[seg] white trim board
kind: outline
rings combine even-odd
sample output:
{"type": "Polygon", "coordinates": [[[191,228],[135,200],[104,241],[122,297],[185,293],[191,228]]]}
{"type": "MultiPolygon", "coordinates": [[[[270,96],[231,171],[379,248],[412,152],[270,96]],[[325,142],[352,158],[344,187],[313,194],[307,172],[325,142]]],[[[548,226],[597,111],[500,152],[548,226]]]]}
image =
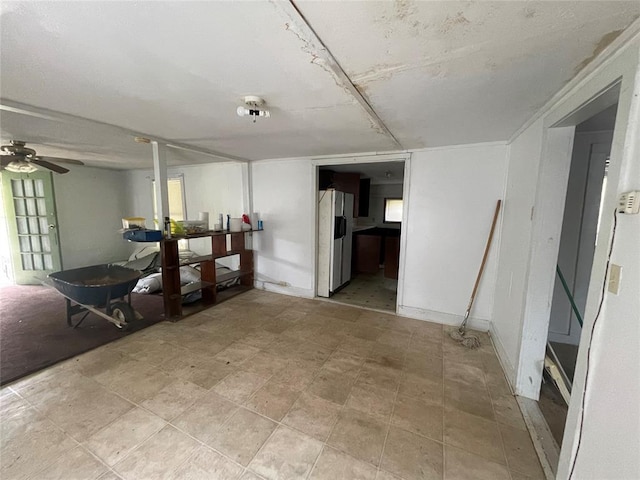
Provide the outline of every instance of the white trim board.
{"type": "Polygon", "coordinates": [[[314,298],[314,292],[313,290],[290,286],[279,285],[265,280],[254,280],[254,288],[259,290],[263,290],[268,292],[281,294],[291,296],[312,299],[314,298]]]}
{"type": "MultiPolygon", "coordinates": [[[[459,326],[463,320],[463,316],[412,307],[403,305],[399,305],[397,311],[397,315],[420,320],[443,324],[444,325],[459,326]]],[[[490,320],[474,317],[470,317],[467,324],[469,328],[487,333],[490,329],[490,320]]]]}

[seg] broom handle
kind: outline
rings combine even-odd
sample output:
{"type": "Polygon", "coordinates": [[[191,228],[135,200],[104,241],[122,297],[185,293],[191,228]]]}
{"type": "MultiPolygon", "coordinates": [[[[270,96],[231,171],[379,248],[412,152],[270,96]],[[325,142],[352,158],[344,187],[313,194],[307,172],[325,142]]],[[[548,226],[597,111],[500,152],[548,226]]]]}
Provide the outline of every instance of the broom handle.
{"type": "Polygon", "coordinates": [[[479,285],[486,262],[489,252],[491,244],[501,205],[501,200],[498,200],[496,206],[490,231],[479,271],[477,276],[473,290],[467,310],[467,316],[470,311],[474,301],[479,285]]]}

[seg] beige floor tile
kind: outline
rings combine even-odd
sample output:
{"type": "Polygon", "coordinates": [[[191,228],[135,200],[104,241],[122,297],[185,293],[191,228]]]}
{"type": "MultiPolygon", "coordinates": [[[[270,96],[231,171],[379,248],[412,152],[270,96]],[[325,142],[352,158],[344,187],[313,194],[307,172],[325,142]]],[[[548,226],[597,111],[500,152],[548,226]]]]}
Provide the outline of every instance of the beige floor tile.
{"type": "Polygon", "coordinates": [[[290,389],[284,385],[275,381],[270,380],[251,397],[245,404],[248,408],[274,420],[279,421],[284,417],[299,396],[301,392],[290,389]]]}
{"type": "Polygon", "coordinates": [[[114,465],[123,458],[138,445],[165,426],[166,422],[159,417],[150,413],[143,409],[136,407],[113,422],[92,436],[85,442],[84,446],[110,466],[114,465]]]}
{"type": "Polygon", "coordinates": [[[378,470],[377,477],[376,475],[376,480],[403,480],[398,477],[397,476],[383,470],[378,470]]]}
{"type": "Polygon", "coordinates": [[[427,403],[423,401],[408,397],[398,396],[395,405],[391,422],[394,425],[401,428],[441,442],[443,438],[443,407],[440,405],[427,403]]]}
{"type": "Polygon", "coordinates": [[[125,480],[153,479],[170,477],[170,472],[174,471],[194,453],[199,446],[198,442],[169,425],[147,440],[116,465],[113,469],[125,480]]]}
{"type": "Polygon", "coordinates": [[[198,400],[186,411],[172,421],[173,425],[209,445],[217,437],[217,432],[228,418],[237,410],[238,406],[210,390],[198,400]]]}
{"type": "Polygon", "coordinates": [[[471,414],[495,421],[493,406],[487,390],[483,388],[470,387],[463,383],[453,382],[445,384],[445,407],[452,407],[465,412],[471,414]]]}
{"type": "Polygon", "coordinates": [[[245,466],[249,463],[256,453],[271,434],[277,425],[273,422],[255,413],[240,407],[240,409],[229,418],[211,441],[210,445],[217,450],[223,453],[235,461],[245,466]]]}
{"type": "Polygon", "coordinates": [[[329,435],[338,417],[340,406],[334,403],[315,396],[308,393],[302,393],[283,420],[282,423],[301,431],[321,441],[325,441],[329,435]]]}
{"type": "Polygon", "coordinates": [[[172,474],[171,480],[195,480],[199,479],[234,480],[238,478],[243,471],[243,468],[235,463],[206,447],[200,446],[187,461],[181,464],[172,474]]]}
{"type": "Polygon", "coordinates": [[[66,453],[57,458],[55,462],[36,474],[34,478],[38,480],[92,480],[100,477],[109,471],[108,467],[99,461],[80,446],[79,446],[66,453]]]}
{"type": "Polygon", "coordinates": [[[370,465],[329,447],[325,446],[308,480],[375,480],[377,472],[376,468],[370,465]]]}
{"type": "Polygon", "coordinates": [[[121,477],[114,472],[112,471],[108,471],[99,477],[98,480],[122,480],[122,477],[121,477]]]}
{"type": "Polygon", "coordinates": [[[85,377],[81,379],[77,379],[71,383],[49,388],[45,401],[38,400],[37,406],[42,413],[77,441],[82,442],[98,431],[130,410],[134,405],[106,389],[93,380],[85,377]]]}
{"type": "Polygon", "coordinates": [[[432,380],[416,375],[408,373],[405,373],[400,383],[399,394],[404,396],[418,399],[433,404],[443,404],[443,393],[444,387],[442,382],[432,380]]]}
{"type": "Polygon", "coordinates": [[[433,339],[435,340],[420,338],[413,336],[407,350],[407,356],[418,357],[431,356],[441,358],[443,357],[443,345],[441,339],[433,339]]]}
{"type": "Polygon", "coordinates": [[[510,480],[509,472],[505,466],[488,460],[484,458],[454,447],[445,446],[445,480],[510,480]]]}
{"type": "Polygon", "coordinates": [[[486,387],[483,370],[480,368],[465,364],[448,361],[444,363],[444,374],[446,383],[453,382],[457,382],[462,383],[470,387],[480,388],[481,389],[486,387]]]}
{"type": "Polygon", "coordinates": [[[168,421],[174,418],[183,412],[201,396],[207,391],[203,388],[191,382],[182,380],[177,380],[161,390],[157,394],[143,402],[142,406],[146,408],[162,418],[168,421]]]}
{"type": "Polygon", "coordinates": [[[268,376],[239,370],[229,375],[214,386],[212,390],[220,395],[238,403],[242,403],[248,399],[251,395],[264,385],[269,378],[268,376]]]}
{"type": "Polygon", "coordinates": [[[327,444],[356,458],[377,466],[382,452],[387,426],[374,417],[362,413],[351,409],[346,409],[341,412],[337,422],[327,442],[327,444]]]}
{"type": "Polygon", "coordinates": [[[321,370],[307,389],[308,392],[319,397],[333,402],[339,405],[343,405],[346,401],[348,397],[355,379],[354,377],[321,370]]]}
{"type": "Polygon", "coordinates": [[[212,358],[204,362],[202,362],[191,368],[189,372],[184,376],[177,377],[177,378],[187,380],[207,390],[212,388],[229,375],[237,371],[235,367],[221,363],[212,358]]]}
{"type": "Polygon", "coordinates": [[[383,367],[370,363],[365,363],[356,382],[355,386],[364,387],[375,387],[387,389],[395,392],[400,381],[401,377],[401,372],[397,370],[383,367]]]}
{"type": "Polygon", "coordinates": [[[257,354],[261,350],[257,347],[240,342],[235,342],[214,356],[215,360],[216,360],[227,365],[238,366],[257,354]]]}
{"type": "Polygon", "coordinates": [[[337,351],[343,352],[358,356],[366,357],[372,352],[373,348],[374,342],[363,340],[348,335],[342,336],[342,343],[337,347],[337,351]]]}
{"type": "Polygon", "coordinates": [[[406,480],[441,480],[443,476],[443,449],[442,445],[434,441],[392,426],[389,432],[381,462],[381,468],[401,477],[406,480]]]}
{"type": "Polygon", "coordinates": [[[444,440],[445,444],[458,447],[481,456],[491,461],[506,464],[503,451],[502,442],[497,423],[483,418],[460,411],[456,409],[451,408],[445,410],[445,425],[444,440]]]}
{"type": "Polygon", "coordinates": [[[249,468],[269,480],[283,480],[306,479],[322,449],[322,443],[308,436],[280,425],[251,462],[249,468]]]}
{"type": "Polygon", "coordinates": [[[386,331],[378,337],[376,341],[379,343],[387,345],[401,348],[406,350],[409,345],[411,337],[410,333],[405,333],[394,331],[386,331]]]}
{"type": "Polygon", "coordinates": [[[127,399],[135,403],[140,403],[154,395],[175,380],[173,377],[154,366],[140,361],[124,362],[114,368],[94,377],[98,382],[127,399]]]}
{"type": "Polygon", "coordinates": [[[435,356],[425,356],[416,357],[414,356],[406,358],[403,369],[407,373],[411,374],[436,382],[443,383],[443,362],[442,358],[435,356]]]}
{"type": "Polygon", "coordinates": [[[301,391],[307,388],[311,383],[320,370],[319,366],[301,364],[298,362],[287,362],[285,368],[274,374],[271,380],[280,383],[293,390],[301,391]]]}
{"type": "Polygon", "coordinates": [[[358,374],[360,369],[364,362],[364,357],[354,355],[343,351],[335,350],[321,368],[325,370],[344,375],[350,376],[354,376],[358,374]]]}
{"type": "Polygon", "coordinates": [[[500,432],[503,440],[507,460],[510,470],[524,474],[534,479],[544,479],[545,477],[534,447],[528,432],[523,430],[505,425],[499,425],[500,432]]]}
{"type": "Polygon", "coordinates": [[[243,363],[242,370],[267,376],[275,375],[287,367],[287,361],[283,359],[264,351],[261,351],[250,359],[243,363]]]}
{"type": "Polygon", "coordinates": [[[351,391],[350,395],[346,403],[346,407],[377,417],[384,423],[388,422],[390,416],[392,411],[395,398],[395,392],[391,390],[378,387],[354,387],[351,391]]]}
{"type": "Polygon", "coordinates": [[[499,395],[496,397],[492,398],[493,407],[495,412],[495,416],[498,423],[505,424],[523,430],[527,428],[518,404],[514,396],[510,395],[499,395]]]}
{"type": "Polygon", "coordinates": [[[374,348],[370,354],[368,355],[366,363],[369,365],[376,365],[384,368],[388,368],[400,371],[403,367],[404,363],[404,356],[402,355],[387,354],[387,350],[392,350],[397,347],[390,348],[383,346],[382,347],[374,348]]]}
{"type": "Polygon", "coordinates": [[[241,338],[241,343],[262,349],[267,347],[279,338],[279,334],[268,331],[261,328],[261,329],[255,331],[241,338]]]}
{"type": "Polygon", "coordinates": [[[0,445],[0,478],[26,478],[43,469],[78,445],[60,429],[33,408],[26,409],[17,409],[10,413],[3,415],[0,424],[0,437],[2,441],[0,445]]]}
{"type": "Polygon", "coordinates": [[[264,480],[264,477],[259,476],[253,472],[249,471],[250,470],[245,470],[244,474],[241,476],[239,480],[264,480]]]}

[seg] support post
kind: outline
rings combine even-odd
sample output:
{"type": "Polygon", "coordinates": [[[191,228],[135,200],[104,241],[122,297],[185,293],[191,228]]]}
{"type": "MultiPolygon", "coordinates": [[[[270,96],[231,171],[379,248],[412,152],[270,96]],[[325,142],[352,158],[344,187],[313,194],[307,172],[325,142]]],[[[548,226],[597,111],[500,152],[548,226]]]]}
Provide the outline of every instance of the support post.
{"type": "Polygon", "coordinates": [[[165,216],[169,216],[168,192],[167,181],[166,146],[152,140],[153,161],[154,169],[154,185],[156,200],[156,210],[158,217],[158,229],[163,230],[165,216]]]}

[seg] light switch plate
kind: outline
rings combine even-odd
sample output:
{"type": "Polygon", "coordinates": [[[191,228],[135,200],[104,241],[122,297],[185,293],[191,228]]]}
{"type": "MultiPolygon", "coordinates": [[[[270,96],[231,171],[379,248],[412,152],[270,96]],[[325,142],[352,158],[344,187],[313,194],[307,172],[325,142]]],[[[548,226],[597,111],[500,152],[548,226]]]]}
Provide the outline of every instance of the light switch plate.
{"type": "Polygon", "coordinates": [[[622,266],[615,264],[611,264],[608,285],[608,291],[612,293],[617,295],[618,293],[622,266]]]}

